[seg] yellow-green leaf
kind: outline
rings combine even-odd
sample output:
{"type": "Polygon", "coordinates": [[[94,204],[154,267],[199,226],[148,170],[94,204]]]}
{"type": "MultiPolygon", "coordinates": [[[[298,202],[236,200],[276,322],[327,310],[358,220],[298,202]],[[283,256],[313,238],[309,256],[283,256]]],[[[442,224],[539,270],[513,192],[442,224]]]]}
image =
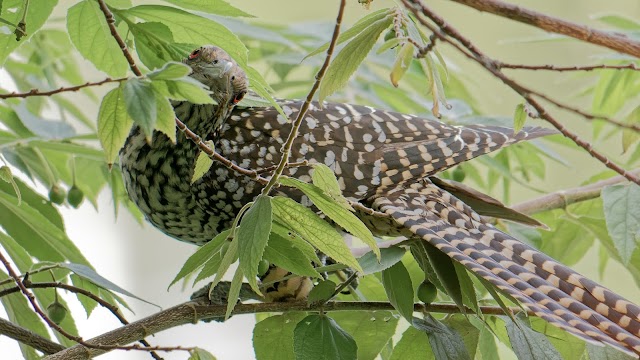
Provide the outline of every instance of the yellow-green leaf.
{"type": "Polygon", "coordinates": [[[126,106],[123,94],[123,86],[122,84],[105,95],[101,104],[98,115],[98,137],[103,148],[106,160],[108,164],[112,164],[117,156],[120,149],[124,144],[133,123],[133,121],[127,113],[126,106]]]}
{"type": "Polygon", "coordinates": [[[401,48],[398,52],[394,63],[391,69],[390,80],[394,87],[398,87],[400,79],[402,78],[408,69],[413,59],[414,50],[414,46],[410,43],[406,42],[401,48]]]}
{"type": "Polygon", "coordinates": [[[525,109],[525,107],[523,103],[516,105],[516,107],[514,117],[514,133],[516,133],[520,131],[524,126],[527,116],[525,109]]]}
{"type": "MultiPolygon", "coordinates": [[[[198,155],[194,168],[194,172],[191,181],[191,185],[197,181],[201,178],[208,172],[210,168],[213,163],[213,161],[205,152],[201,151],[198,155]]],[[[213,141],[209,140],[206,142],[209,147],[213,149],[214,147],[213,141]]]]}

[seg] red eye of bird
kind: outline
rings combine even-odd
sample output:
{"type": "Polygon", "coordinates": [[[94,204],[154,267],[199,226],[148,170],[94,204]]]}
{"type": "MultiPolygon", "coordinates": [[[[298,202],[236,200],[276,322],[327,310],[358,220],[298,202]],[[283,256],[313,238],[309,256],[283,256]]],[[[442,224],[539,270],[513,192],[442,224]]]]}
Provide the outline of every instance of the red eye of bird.
{"type": "Polygon", "coordinates": [[[200,53],[200,49],[197,49],[193,51],[188,57],[189,59],[193,59],[197,57],[198,57],[199,53],[200,53]]]}

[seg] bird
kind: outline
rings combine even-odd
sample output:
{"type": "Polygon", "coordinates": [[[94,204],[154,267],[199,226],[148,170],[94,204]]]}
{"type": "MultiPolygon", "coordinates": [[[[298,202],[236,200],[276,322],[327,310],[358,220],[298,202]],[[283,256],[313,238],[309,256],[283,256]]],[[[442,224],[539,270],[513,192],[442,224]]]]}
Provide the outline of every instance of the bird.
{"type": "MultiPolygon", "coordinates": [[[[290,161],[326,165],[334,172],[344,196],[353,203],[374,211],[355,210],[356,214],[375,236],[402,236],[422,240],[426,246],[434,247],[469,271],[518,301],[537,316],[586,341],[606,344],[630,354],[640,355],[640,307],[495,227],[470,206],[458,198],[462,193],[454,186],[446,186],[435,175],[460,163],[519,142],[553,134],[552,130],[539,127],[526,127],[517,132],[505,127],[478,125],[456,126],[431,119],[358,105],[312,102],[292,148],[290,161]]],[[[119,156],[125,189],[149,221],[162,232],[178,240],[201,245],[231,226],[239,210],[261,192],[263,185],[216,162],[202,178],[190,184],[199,148],[183,135],[179,135],[175,145],[162,133],[156,133],[149,143],[139,127],[134,126],[119,156]]],[[[244,71],[220,48],[208,45],[194,50],[184,62],[193,69],[192,76],[210,88],[217,105],[198,105],[182,101],[173,103],[176,116],[198,135],[213,142],[216,151],[239,166],[249,169],[268,168],[280,162],[281,149],[291,128],[290,122],[273,107],[240,107],[238,103],[246,93],[248,84],[244,71]]],[[[277,100],[287,118],[295,118],[302,106],[302,100],[277,100]]],[[[284,174],[302,181],[311,181],[312,167],[301,166],[286,169],[284,174]]],[[[286,289],[300,290],[289,282],[273,287],[271,301],[287,301],[286,289]]],[[[311,206],[301,193],[280,186],[276,192],[311,206]]]]}

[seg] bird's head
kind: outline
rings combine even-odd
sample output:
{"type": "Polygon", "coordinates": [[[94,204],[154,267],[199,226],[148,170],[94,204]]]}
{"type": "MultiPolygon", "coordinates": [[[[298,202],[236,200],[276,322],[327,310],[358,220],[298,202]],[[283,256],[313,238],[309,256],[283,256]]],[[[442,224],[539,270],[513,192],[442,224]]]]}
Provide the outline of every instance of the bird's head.
{"type": "Polygon", "coordinates": [[[247,92],[248,82],[245,72],[237,64],[223,49],[212,45],[206,45],[193,50],[183,62],[191,67],[192,71],[190,76],[209,87],[213,94],[213,97],[220,103],[226,103],[231,107],[241,100],[247,92]]]}

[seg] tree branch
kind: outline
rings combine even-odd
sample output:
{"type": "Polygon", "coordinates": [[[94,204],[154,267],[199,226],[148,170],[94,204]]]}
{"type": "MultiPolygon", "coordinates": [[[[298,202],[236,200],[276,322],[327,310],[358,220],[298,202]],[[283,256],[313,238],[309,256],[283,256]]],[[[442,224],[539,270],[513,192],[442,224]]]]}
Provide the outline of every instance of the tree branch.
{"type": "MultiPolygon", "coordinates": [[[[194,302],[186,302],[109,332],[88,340],[89,344],[125,344],[133,342],[143,337],[185,324],[195,323],[199,320],[224,316],[226,311],[226,305],[204,305],[194,302]]],[[[393,306],[387,302],[330,302],[317,306],[310,306],[305,302],[291,302],[287,303],[272,303],[238,304],[233,310],[233,315],[278,312],[305,311],[348,311],[361,310],[368,311],[383,310],[394,311],[393,306]]],[[[43,360],[77,360],[95,356],[105,353],[104,349],[86,348],[81,345],[77,345],[47,357],[43,360]]],[[[458,306],[454,304],[414,304],[414,312],[460,313],[458,306]]],[[[506,315],[501,307],[493,306],[480,306],[482,313],[488,315],[506,315]]],[[[522,308],[514,307],[508,309],[514,313],[522,312],[522,308]]],[[[472,309],[465,309],[471,313],[472,309]]]]}
{"type": "MultiPolygon", "coordinates": [[[[611,178],[599,181],[595,183],[580,187],[559,191],[545,195],[541,197],[527,201],[511,206],[512,209],[525,214],[533,214],[545,211],[563,208],[574,203],[590,200],[599,197],[603,188],[607,186],[623,183],[627,181],[626,177],[616,176],[611,178]]],[[[640,168],[629,172],[640,176],[640,168]]]]}
{"type": "Polygon", "coordinates": [[[33,89],[28,92],[24,93],[18,93],[14,92],[7,94],[0,94],[0,99],[15,98],[24,98],[36,96],[49,96],[60,93],[65,92],[74,92],[86,87],[99,86],[108,83],[119,82],[123,82],[129,79],[126,77],[115,79],[107,78],[103,80],[95,82],[87,82],[81,85],[66,87],[61,87],[57,89],[53,90],[46,91],[42,91],[38,89],[33,89]]]}
{"type": "Polygon", "coordinates": [[[0,334],[8,337],[21,343],[29,346],[47,355],[57,353],[66,349],[65,347],[46,338],[32,331],[14,324],[7,320],[0,318],[0,334]]]}
{"type": "Polygon", "coordinates": [[[640,42],[634,40],[624,35],[596,29],[551,16],[515,5],[495,0],[450,0],[482,11],[490,13],[539,28],[549,32],[565,35],[586,42],[597,45],[606,47],[613,50],[640,58],[640,42]]]}

